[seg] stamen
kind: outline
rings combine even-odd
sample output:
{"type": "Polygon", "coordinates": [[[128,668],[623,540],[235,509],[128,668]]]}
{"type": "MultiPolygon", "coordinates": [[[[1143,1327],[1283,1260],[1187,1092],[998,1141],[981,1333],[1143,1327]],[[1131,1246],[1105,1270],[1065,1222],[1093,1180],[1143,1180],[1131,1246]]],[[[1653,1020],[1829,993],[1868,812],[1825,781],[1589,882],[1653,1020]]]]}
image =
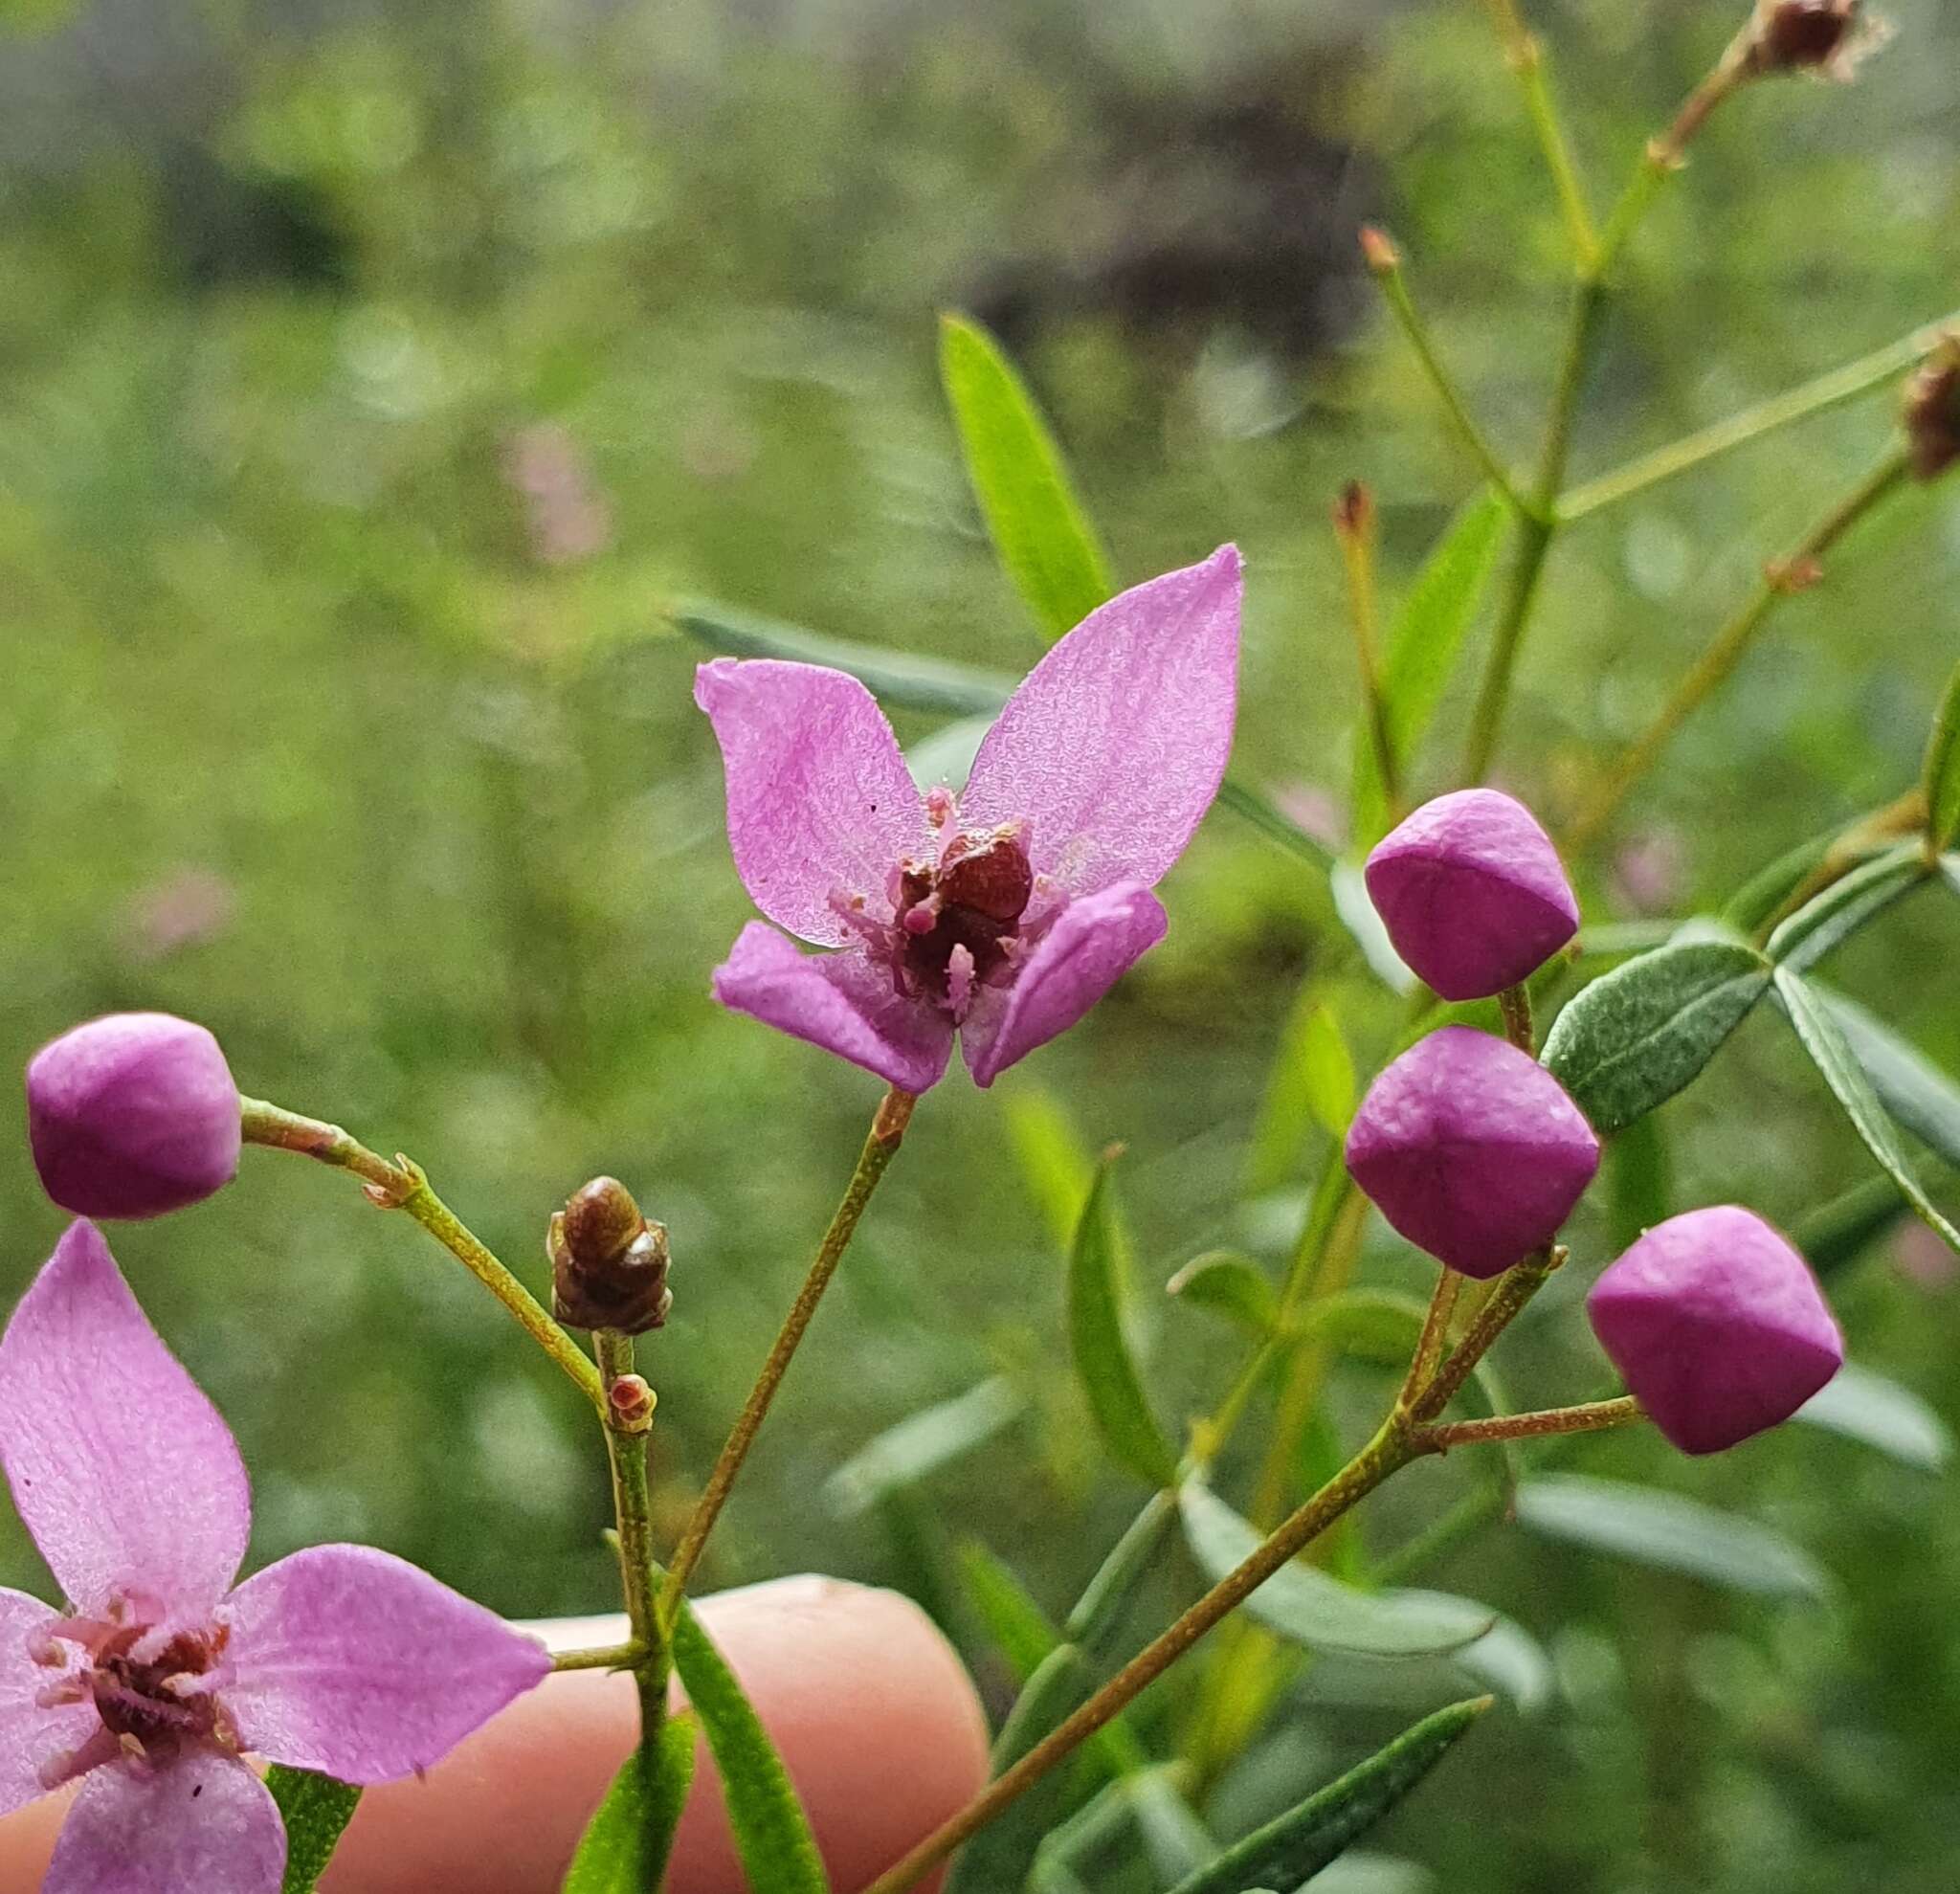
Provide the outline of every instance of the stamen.
{"type": "Polygon", "coordinates": [[[952,947],[947,966],[947,1008],[956,1023],[963,1021],[969,1008],[976,965],[973,955],[963,943],[952,947]]]}
{"type": "Polygon", "coordinates": [[[954,798],[944,786],[936,786],[926,792],[924,802],[927,818],[933,829],[944,829],[952,817],[955,810],[954,798]]]}
{"type": "Polygon", "coordinates": [[[36,1693],[33,1701],[36,1708],[45,1709],[70,1706],[89,1700],[92,1693],[86,1679],[80,1672],[46,1686],[36,1693]]]}

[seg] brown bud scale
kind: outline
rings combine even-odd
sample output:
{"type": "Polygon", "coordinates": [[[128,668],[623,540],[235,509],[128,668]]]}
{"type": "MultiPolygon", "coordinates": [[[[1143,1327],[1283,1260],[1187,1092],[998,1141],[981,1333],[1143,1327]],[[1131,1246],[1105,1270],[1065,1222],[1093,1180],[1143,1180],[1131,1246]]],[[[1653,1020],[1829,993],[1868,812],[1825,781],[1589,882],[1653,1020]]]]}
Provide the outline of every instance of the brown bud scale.
{"type": "Polygon", "coordinates": [[[635,1334],[663,1326],[673,1304],[668,1282],[670,1257],[665,1227],[645,1219],[630,1193],[614,1179],[603,1176],[584,1186],[551,1220],[546,1245],[553,1268],[553,1314],[563,1324],[579,1328],[635,1334]]]}

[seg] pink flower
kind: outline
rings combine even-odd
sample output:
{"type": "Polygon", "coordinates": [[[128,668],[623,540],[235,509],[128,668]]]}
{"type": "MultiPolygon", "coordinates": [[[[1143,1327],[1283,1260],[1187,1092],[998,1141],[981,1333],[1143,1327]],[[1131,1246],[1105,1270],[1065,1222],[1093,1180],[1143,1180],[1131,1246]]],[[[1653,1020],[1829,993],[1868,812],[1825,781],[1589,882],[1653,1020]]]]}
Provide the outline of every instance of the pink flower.
{"type": "Polygon", "coordinates": [[[1391,1063],[1370,1087],[1350,1126],[1344,1150],[1349,1174],[1396,1232],[1460,1274],[1483,1280],[1499,1275],[1554,1237],[1597,1170],[1599,1141],[1555,1078],[1526,1054],[1496,1036],[1451,1025],[1427,1036],[1391,1063]]]}
{"type": "Polygon", "coordinates": [[[1794,1248],[1764,1220],[1739,1206],[1718,1206],[1682,1214],[1650,1229],[1600,1275],[1587,1298],[1588,1314],[1598,1341],[1665,1437],[1691,1456],[1723,1451],[1790,1417],[1835,1375],[1843,1361],[1842,1336],[1811,1267],[1794,1248]]]}
{"type": "Polygon", "coordinates": [[[1241,590],[1237,551],[1228,545],[1202,564],[1147,582],[1099,609],[1051,649],[1013,696],[980,747],[964,791],[918,793],[888,724],[863,684],[842,672],[792,662],[716,660],[699,669],[695,698],[712,721],[726,764],[728,830],[738,871],[759,908],[791,935],[834,952],[809,957],[766,924],[748,924],[714,981],[721,1002],[829,1050],[916,1094],[942,1078],[957,1029],[973,1080],[981,1085],[1075,1023],[1166,930],[1166,913],[1150,890],[1179,858],[1218,789],[1232,741],[1241,590]]]}
{"type": "Polygon", "coordinates": [[[44,1884],[47,1894],[149,1894],[181,1887],[206,1894],[277,1894],[284,1866],[284,1830],[271,1795],[239,1755],[247,1751],[365,1785],[425,1769],[549,1670],[543,1647],[404,1562],[374,1549],[339,1545],[301,1550],[232,1588],[251,1525],[247,1477],[226,1423],[149,1326],[95,1227],[76,1222],[29,1289],[0,1338],[0,1456],[21,1517],[69,1602],[60,1613],[23,1593],[0,1590],[0,1814],[81,1777],[44,1884]]]}

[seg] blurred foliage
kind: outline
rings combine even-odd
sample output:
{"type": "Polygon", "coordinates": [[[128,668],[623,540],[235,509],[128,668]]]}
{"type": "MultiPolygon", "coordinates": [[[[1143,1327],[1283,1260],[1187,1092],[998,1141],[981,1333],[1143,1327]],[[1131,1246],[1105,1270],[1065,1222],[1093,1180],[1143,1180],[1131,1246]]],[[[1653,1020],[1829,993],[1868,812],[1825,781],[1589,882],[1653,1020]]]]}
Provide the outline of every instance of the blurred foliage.
{"type": "MultiPolygon", "coordinates": [[[[1481,9],[1467,0],[1196,8],[1123,4],[475,0],[340,9],[226,0],[182,9],[30,0],[0,14],[0,615],[8,660],[0,700],[0,989],[12,1058],[86,1014],[154,1005],[209,1022],[247,1088],[405,1150],[536,1285],[547,1212],[590,1173],[616,1171],[673,1231],[677,1312],[649,1353],[662,1509],[677,1524],[788,1298],[876,1102],[872,1081],[711,1006],[705,975],[748,912],[721,835],[719,767],[662,602],[697,592],[858,639],[1018,670],[1041,643],[987,551],[934,382],[937,310],[969,307],[1003,334],[1053,418],[1125,583],[1239,540],[1251,585],[1241,769],[1316,821],[1350,780],[1351,665],[1325,509],[1344,479],[1372,483],[1399,583],[1476,485],[1358,273],[1353,227],[1382,219],[1494,438],[1523,459],[1562,320],[1558,215],[1481,9]]],[[[1085,1025],[982,1097],[955,1076],[923,1108],[709,1556],[719,1583],[806,1564],[901,1582],[938,1606],[993,1689],[1009,1682],[947,1582],[952,1540],[979,1528],[1058,1617],[1140,1497],[1099,1469],[1067,1366],[1053,1166],[1020,1164],[1013,1139],[1058,1110],[1088,1149],[1118,1139],[1159,1414],[1195,1414],[1237,1359],[1225,1326],[1147,1292],[1202,1250],[1282,1251],[1326,1136],[1259,1164],[1266,1195],[1238,1199],[1271,1055],[1308,978],[1371,1070],[1399,1025],[1301,864],[1222,811],[1167,885],[1171,937],[1085,1025]],[[823,1478],[895,1419],[1001,1374],[1024,1414],[871,1511],[832,1506],[823,1478]]],[[[1815,1429],[1786,1429],[1712,1463],[1682,1463],[1651,1437],[1589,1440],[1572,1463],[1727,1504],[1797,1538],[1837,1581],[1824,1607],[1746,1599],[1512,1532],[1486,1532],[1437,1569],[1549,1645],[1557,1701],[1529,1719],[1503,1709],[1384,1833],[1460,1889],[1947,1894],[1960,1878],[1960,1663],[1937,1603],[1960,1588],[1956,1484],[1815,1429]]],[[[509,1612],[585,1610],[611,1597],[602,1460],[560,1386],[443,1255],[326,1171],[256,1152],[235,1190],[116,1242],[152,1313],[237,1428],[257,1482],[256,1560],[322,1536],[370,1538],[509,1612]]],[[[1871,347],[1960,303],[1959,15],[1937,0],[1896,0],[1901,42],[1852,88],[1765,84],[1720,114],[1636,244],[1575,446],[1580,479],[1871,347]]],[[[1592,920],[1714,907],[1773,855],[1909,786],[1954,648],[1960,488],[1908,497],[1854,539],[1680,742],[1583,880],[1592,920]]],[[[1503,778],[1554,814],[1645,717],[1759,567],[1875,456],[1891,422],[1882,395],[1589,520],[1560,544],[1523,673],[1503,778]]],[[[1663,1119],[1676,1206],[1738,1197],[1789,1225],[1870,1170],[1780,1022],[1765,1011],[1663,1119]]],[[[1534,8],[1599,199],[1733,29],[1744,0],[1549,0],[1534,8]]],[[[1318,1662],[1204,1812],[1236,1835],[1438,1701],[1446,1682],[1318,1662]]],[[[1960,1423],[1954,1266],[1910,1228],[1833,1277],[1852,1348],[1960,1423]]],[[[1833,973],[1953,1068],[1956,903],[1929,889],[1839,955],[1833,973]]],[[[1522,1406],[1589,1392],[1601,1376],[1575,1303],[1610,1240],[1604,1191],[1576,1227],[1575,1265],[1503,1358],[1522,1406]]],[[[57,1232],[16,1138],[0,1148],[10,1292],[57,1232]]],[[[1370,1543],[1392,1548],[1471,1477],[1455,1464],[1414,1475],[1361,1517],[1370,1543]]],[[[1364,1279],[1419,1291],[1427,1271],[1375,1232],[1364,1279]]],[[[1167,1550],[1143,1607],[1157,1622],[1195,1575],[1167,1550]]],[[[1375,1371],[1351,1370],[1333,1411],[1350,1428],[1380,1399],[1375,1371]]],[[[0,1576],[38,1577],[10,1519],[0,1576]]]]}

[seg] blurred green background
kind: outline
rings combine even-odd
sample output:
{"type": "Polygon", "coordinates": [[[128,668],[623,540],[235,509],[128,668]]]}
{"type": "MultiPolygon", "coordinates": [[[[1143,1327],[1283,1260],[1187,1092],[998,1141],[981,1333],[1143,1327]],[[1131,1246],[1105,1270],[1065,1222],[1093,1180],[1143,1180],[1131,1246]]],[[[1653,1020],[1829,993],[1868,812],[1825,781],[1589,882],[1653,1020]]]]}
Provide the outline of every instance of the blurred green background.
{"type": "MultiPolygon", "coordinates": [[[[1250,584],[1240,769],[1308,813],[1346,785],[1353,675],[1326,508],[1346,478],[1375,485],[1396,586],[1475,484],[1357,265],[1355,226],[1381,220],[1495,437],[1527,456],[1563,319],[1561,228],[1486,17],[1471,0],[430,0],[0,5],[0,1013],[13,1061],[80,1016],[127,1006],[180,1011],[217,1031],[244,1087],[413,1154],[477,1230],[540,1287],[546,1214],[590,1172],[616,1171],[672,1229],[677,1310],[650,1357],[661,1510],[677,1525],[788,1299],[878,1098],[873,1080],[711,1005],[706,975],[749,912],[721,832],[719,768],[664,602],[702,593],[850,637],[1023,669],[1040,646],[980,533],[934,379],[935,312],[964,306],[1001,332],[1054,416],[1126,581],[1241,542],[1250,584]]],[[[1185,1259],[1226,1241],[1279,1255],[1323,1149],[1303,1147],[1277,1192],[1240,1192],[1267,1062],[1302,979],[1325,981],[1369,1064],[1395,1028],[1313,873],[1221,810],[1167,885],[1171,936],[1085,1025],[981,1096],[958,1073],[926,1101],[709,1555],[714,1584],[813,1566],[923,1591],[998,1695],[1005,1677],[943,1580],[945,1544],[980,1533],[1059,1610],[1142,1498],[1097,1463],[1061,1345],[1058,1247],[1026,1159],[1058,1112],[1085,1148],[1118,1140],[1163,1412],[1195,1413],[1237,1359],[1229,1336],[1152,1292],[1185,1259]],[[825,1477],[889,1423],[1000,1371],[1028,1398],[1023,1418],[899,1503],[853,1514],[825,1477]]],[[[1379,1838],[1450,1885],[1478,1890],[1940,1890],[1960,1884],[1959,1482],[1796,1427],[1692,1465],[1645,1437],[1591,1442],[1570,1463],[1699,1494],[1788,1530],[1835,1579],[1830,1604],[1772,1605],[1496,1531],[1428,1574],[1507,1611],[1550,1650],[1558,1689],[1535,1715],[1500,1710],[1379,1838]]],[[[371,1539],[513,1614],[598,1609],[612,1598],[602,1459],[573,1400],[453,1262],[334,1173],[261,1152],[219,1199],[115,1237],[125,1270],[240,1435],[256,1482],[256,1560],[323,1537],[371,1539]]],[[[1960,303],[1960,11],[1896,0],[1900,42],[1851,88],[1766,83],[1720,114],[1636,244],[1576,441],[1581,478],[1882,343],[1960,303]]],[[[1906,788],[1954,645],[1960,487],[1911,493],[1852,542],[1681,742],[1582,877],[1592,920],[1694,912],[1797,839],[1906,788]]],[[[1501,771],[1548,813],[1568,809],[1592,757],[1635,732],[1759,566],[1882,451],[1892,417],[1882,394],[1591,520],[1559,546],[1501,771]]],[[[1732,1196],[1789,1223],[1870,1168],[1768,1010],[1666,1115],[1679,1207],[1732,1196]]],[[[1599,199],[1738,24],[1743,0],[1550,0],[1535,7],[1599,199]]],[[[1446,1673],[1318,1667],[1284,1701],[1262,1758],[1213,1800],[1219,1828],[1327,1774],[1453,1688],[1446,1673]]],[[[1854,1351],[1960,1421],[1954,1262],[1909,1229],[1833,1279],[1854,1351]]],[[[1923,894],[1844,956],[1838,974],[1949,1065],[1960,1064],[1959,906],[1923,894]]],[[[1589,1211],[1557,1305],[1503,1351],[1525,1399],[1583,1397],[1602,1377],[1575,1303],[1607,1240],[1589,1211]]],[[[59,1231],[16,1136],[0,1147],[9,1296],[59,1231]]],[[[1414,1473],[1363,1517],[1371,1544],[1393,1546],[1471,1477],[1456,1463],[1414,1473]]],[[[1378,1238],[1367,1276],[1421,1291],[1420,1260],[1378,1238]]],[[[1344,1370],[1335,1412],[1361,1426],[1381,1378],[1344,1370]]],[[[1168,1552],[1148,1613],[1190,1595],[1194,1574],[1168,1552]]],[[[0,1577],[43,1582],[10,1518],[0,1577]]]]}

